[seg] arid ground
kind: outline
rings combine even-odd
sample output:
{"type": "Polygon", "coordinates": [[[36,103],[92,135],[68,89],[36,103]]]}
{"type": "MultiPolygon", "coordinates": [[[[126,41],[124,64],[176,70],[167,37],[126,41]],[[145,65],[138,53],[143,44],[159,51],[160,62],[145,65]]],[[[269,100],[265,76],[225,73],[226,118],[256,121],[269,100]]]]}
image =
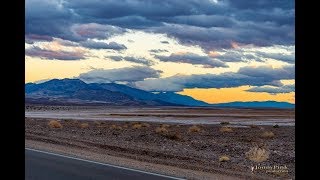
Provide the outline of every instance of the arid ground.
{"type": "Polygon", "coordinates": [[[282,109],[222,109],[200,108],[182,108],[175,107],[159,108],[83,107],[51,106],[26,106],[25,133],[26,147],[34,148],[57,152],[135,168],[192,179],[295,179],[295,141],[294,110],[282,109]]]}

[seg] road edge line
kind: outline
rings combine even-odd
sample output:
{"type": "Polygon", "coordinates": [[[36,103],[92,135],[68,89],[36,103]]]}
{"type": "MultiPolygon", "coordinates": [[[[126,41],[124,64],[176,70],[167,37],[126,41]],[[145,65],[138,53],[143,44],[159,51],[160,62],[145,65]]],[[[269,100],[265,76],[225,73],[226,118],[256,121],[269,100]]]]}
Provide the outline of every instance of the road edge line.
{"type": "Polygon", "coordinates": [[[51,152],[44,151],[30,148],[25,147],[25,150],[27,150],[42,153],[51,155],[58,156],[71,159],[87,162],[101,165],[106,166],[123,169],[132,171],[141,173],[153,175],[163,177],[179,180],[185,180],[187,179],[177,177],[173,177],[173,176],[166,175],[150,172],[145,171],[131,168],[115,165],[105,163],[89,160],[76,157],[69,156],[55,153],[51,152]]]}

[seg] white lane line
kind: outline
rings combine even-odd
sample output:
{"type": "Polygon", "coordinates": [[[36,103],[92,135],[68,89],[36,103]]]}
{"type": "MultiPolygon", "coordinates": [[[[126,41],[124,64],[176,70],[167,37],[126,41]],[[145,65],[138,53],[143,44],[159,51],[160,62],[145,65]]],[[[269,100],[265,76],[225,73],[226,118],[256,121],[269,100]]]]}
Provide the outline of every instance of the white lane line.
{"type": "Polygon", "coordinates": [[[69,156],[58,154],[53,153],[39,150],[29,148],[25,148],[26,150],[33,151],[37,152],[51,155],[58,156],[71,159],[87,162],[101,165],[106,166],[117,168],[128,170],[136,172],[138,172],[146,174],[158,176],[163,177],[179,180],[186,180],[183,178],[181,178],[170,176],[154,173],[140,170],[125,167],[109,164],[104,163],[88,160],[69,156]]]}

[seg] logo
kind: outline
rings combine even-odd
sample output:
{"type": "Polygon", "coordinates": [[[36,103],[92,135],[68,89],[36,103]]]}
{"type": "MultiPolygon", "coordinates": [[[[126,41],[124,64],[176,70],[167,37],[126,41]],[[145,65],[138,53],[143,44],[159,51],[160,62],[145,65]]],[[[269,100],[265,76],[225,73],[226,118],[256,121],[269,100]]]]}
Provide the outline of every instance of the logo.
{"type": "Polygon", "coordinates": [[[250,168],[252,173],[253,173],[257,171],[264,171],[266,173],[288,173],[289,171],[288,167],[285,165],[281,165],[265,166],[258,165],[254,166],[251,166],[250,168]]]}

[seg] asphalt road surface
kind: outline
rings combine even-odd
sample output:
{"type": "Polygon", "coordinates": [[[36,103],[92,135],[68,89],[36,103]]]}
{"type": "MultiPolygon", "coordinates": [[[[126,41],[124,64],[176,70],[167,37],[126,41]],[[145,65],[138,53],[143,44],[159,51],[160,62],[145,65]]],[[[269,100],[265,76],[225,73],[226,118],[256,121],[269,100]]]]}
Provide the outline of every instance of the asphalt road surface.
{"type": "Polygon", "coordinates": [[[28,180],[163,180],[182,179],[179,178],[163,175],[138,170],[96,162],[62,155],[36,150],[25,148],[25,179],[28,180]]]}

